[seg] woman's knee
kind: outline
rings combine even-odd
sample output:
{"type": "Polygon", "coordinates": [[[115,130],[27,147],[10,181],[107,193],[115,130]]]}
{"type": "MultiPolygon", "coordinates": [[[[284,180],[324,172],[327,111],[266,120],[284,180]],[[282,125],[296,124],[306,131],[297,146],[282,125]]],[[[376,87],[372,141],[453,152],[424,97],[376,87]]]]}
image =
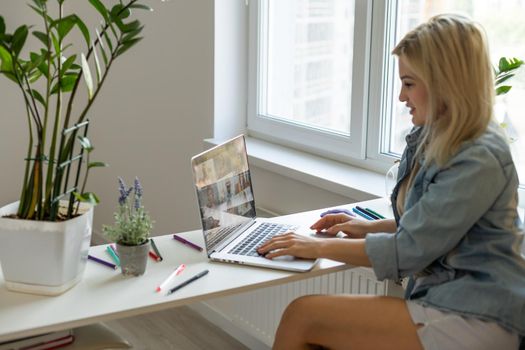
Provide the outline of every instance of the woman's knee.
{"type": "Polygon", "coordinates": [[[319,299],[325,297],[320,295],[308,295],[299,297],[292,301],[286,308],[283,314],[282,319],[288,321],[292,321],[296,324],[298,323],[305,324],[315,321],[315,317],[312,317],[317,313],[315,305],[318,304],[319,299]]]}

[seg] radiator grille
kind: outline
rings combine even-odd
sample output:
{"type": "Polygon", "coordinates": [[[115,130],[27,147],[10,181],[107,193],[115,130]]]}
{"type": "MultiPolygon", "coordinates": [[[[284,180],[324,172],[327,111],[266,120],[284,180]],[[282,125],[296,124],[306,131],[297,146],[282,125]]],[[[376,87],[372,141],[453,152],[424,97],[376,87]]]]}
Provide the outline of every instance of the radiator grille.
{"type": "Polygon", "coordinates": [[[377,281],[372,271],[365,268],[355,268],[305,280],[226,297],[215,299],[206,303],[210,307],[224,316],[237,326],[270,347],[281,316],[286,306],[293,300],[302,295],[315,294],[362,294],[387,295],[386,283],[377,281]]]}

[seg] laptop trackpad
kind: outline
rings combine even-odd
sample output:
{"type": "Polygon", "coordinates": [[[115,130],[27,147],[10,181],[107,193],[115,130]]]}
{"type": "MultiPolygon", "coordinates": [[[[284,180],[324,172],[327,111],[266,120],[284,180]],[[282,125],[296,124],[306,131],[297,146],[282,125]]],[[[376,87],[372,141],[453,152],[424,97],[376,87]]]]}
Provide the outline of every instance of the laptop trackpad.
{"type": "Polygon", "coordinates": [[[296,259],[293,256],[289,255],[285,255],[283,256],[275,257],[270,260],[277,261],[292,261],[296,259]]]}

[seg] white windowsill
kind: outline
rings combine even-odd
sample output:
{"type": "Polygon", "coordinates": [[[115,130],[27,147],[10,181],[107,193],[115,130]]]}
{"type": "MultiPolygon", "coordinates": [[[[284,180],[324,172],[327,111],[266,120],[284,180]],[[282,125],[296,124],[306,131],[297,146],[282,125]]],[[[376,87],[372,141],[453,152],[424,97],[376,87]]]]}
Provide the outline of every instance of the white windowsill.
{"type": "MultiPolygon", "coordinates": [[[[247,137],[246,142],[250,165],[264,169],[308,184],[328,191],[360,201],[377,198],[385,196],[385,175],[379,173],[324,158],[275,144],[251,137],[247,137]]],[[[206,146],[214,146],[225,140],[213,139],[205,139],[206,146]]]]}

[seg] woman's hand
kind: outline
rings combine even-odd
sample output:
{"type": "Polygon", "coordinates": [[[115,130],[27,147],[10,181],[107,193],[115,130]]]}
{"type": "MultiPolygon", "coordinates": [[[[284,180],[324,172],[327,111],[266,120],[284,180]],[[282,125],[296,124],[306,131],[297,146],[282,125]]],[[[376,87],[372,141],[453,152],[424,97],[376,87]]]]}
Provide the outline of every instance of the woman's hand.
{"type": "Polygon", "coordinates": [[[338,232],[342,232],[350,238],[364,238],[367,233],[371,232],[371,222],[361,220],[346,214],[329,214],[324,216],[312,225],[310,228],[324,234],[336,236],[338,232]]]}
{"type": "Polygon", "coordinates": [[[307,258],[314,259],[319,257],[318,249],[320,244],[322,244],[322,239],[304,236],[291,232],[276,236],[262,245],[257,249],[258,253],[265,256],[266,258],[271,259],[279,256],[290,255],[301,258],[307,258]]]}

